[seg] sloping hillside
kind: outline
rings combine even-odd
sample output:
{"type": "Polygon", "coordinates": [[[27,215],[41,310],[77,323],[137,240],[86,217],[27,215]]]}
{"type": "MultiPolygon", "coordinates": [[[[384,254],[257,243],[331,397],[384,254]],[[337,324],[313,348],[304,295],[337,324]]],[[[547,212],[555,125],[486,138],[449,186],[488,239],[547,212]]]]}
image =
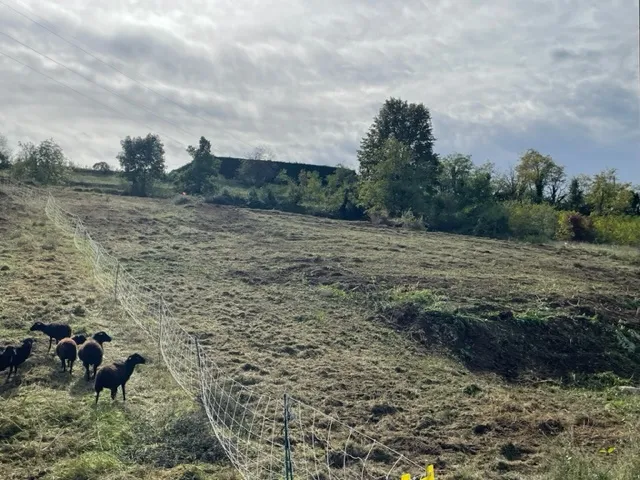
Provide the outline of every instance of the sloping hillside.
{"type": "Polygon", "coordinates": [[[638,297],[635,288],[640,272],[638,251],[561,245],[531,245],[429,233],[425,234],[279,213],[190,204],[176,207],[167,201],[82,194],[60,190],[57,195],[136,276],[164,292],[186,328],[198,335],[225,371],[240,382],[269,393],[285,387],[309,403],[357,427],[420,462],[435,462],[441,476],[459,478],[550,475],[548,469],[580,468],[592,460],[615,475],[638,470],[637,430],[640,398],[621,394],[616,385],[637,382],[638,356],[638,297]],[[615,453],[604,455],[597,452],[616,445],[615,453]]]}

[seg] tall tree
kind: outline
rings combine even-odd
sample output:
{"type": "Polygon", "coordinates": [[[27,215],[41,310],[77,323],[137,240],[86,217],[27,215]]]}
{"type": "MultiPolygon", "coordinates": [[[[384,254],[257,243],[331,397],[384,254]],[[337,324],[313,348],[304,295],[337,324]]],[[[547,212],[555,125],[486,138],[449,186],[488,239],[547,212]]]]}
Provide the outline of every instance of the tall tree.
{"type": "Polygon", "coordinates": [[[242,182],[259,187],[274,180],[278,173],[277,165],[272,161],[275,160],[275,155],[269,147],[263,146],[258,146],[249,154],[247,159],[243,159],[237,173],[237,178],[242,182]]]}
{"type": "Polygon", "coordinates": [[[51,139],[48,139],[37,145],[30,142],[24,143],[19,143],[19,148],[12,166],[12,175],[22,180],[28,180],[43,184],[57,184],[62,182],[66,175],[68,167],[68,162],[60,146],[51,139]]]}
{"type": "Polygon", "coordinates": [[[496,198],[501,201],[510,201],[519,200],[522,195],[522,186],[519,182],[517,173],[512,164],[510,165],[506,172],[501,173],[494,178],[494,189],[496,198]]]}
{"type": "Polygon", "coordinates": [[[365,209],[370,212],[385,212],[393,216],[398,216],[410,209],[414,214],[421,215],[425,212],[427,204],[427,196],[423,187],[426,179],[428,169],[422,168],[422,164],[415,162],[410,147],[394,138],[388,138],[382,147],[375,151],[375,161],[371,163],[369,174],[361,179],[359,190],[359,198],[365,209]]]}
{"type": "Polygon", "coordinates": [[[362,178],[367,179],[373,175],[377,164],[386,157],[379,154],[381,150],[388,149],[387,140],[393,138],[407,147],[408,160],[408,166],[420,166],[421,172],[425,172],[423,188],[428,191],[435,185],[438,165],[438,157],[433,151],[435,139],[433,135],[431,118],[429,110],[422,104],[409,103],[393,97],[385,101],[368,132],[361,142],[361,146],[357,153],[362,178]]]}
{"type": "Polygon", "coordinates": [[[11,164],[10,161],[11,151],[8,145],[7,139],[4,135],[0,134],[0,170],[10,168],[11,164]]]}
{"type": "Polygon", "coordinates": [[[633,204],[634,197],[634,193],[629,183],[620,182],[617,177],[617,173],[616,169],[606,169],[594,176],[587,196],[587,200],[595,213],[603,215],[606,214],[617,214],[626,213],[633,204]]]}
{"type": "Polygon", "coordinates": [[[124,175],[129,181],[131,185],[131,194],[139,196],[146,196],[150,194],[153,184],[164,175],[165,170],[164,147],[158,135],[149,133],[146,137],[137,137],[133,138],[128,136],[121,141],[122,151],[116,156],[124,171],[124,175]]]}
{"type": "Polygon", "coordinates": [[[544,155],[533,149],[529,149],[522,155],[516,168],[518,181],[526,190],[530,194],[533,201],[540,204],[545,198],[545,193],[549,194],[546,198],[553,203],[557,202],[564,182],[564,168],[553,161],[552,157],[548,155],[544,155]]]}
{"type": "Polygon", "coordinates": [[[187,151],[192,158],[192,162],[188,169],[184,173],[182,179],[184,191],[191,194],[209,193],[212,185],[211,180],[219,174],[220,162],[211,152],[211,144],[203,135],[199,141],[198,149],[191,145],[187,147],[187,151]]]}
{"type": "Polygon", "coordinates": [[[582,175],[571,178],[566,199],[565,205],[567,209],[578,212],[585,213],[586,201],[585,195],[589,185],[590,180],[589,176],[582,175]]]}

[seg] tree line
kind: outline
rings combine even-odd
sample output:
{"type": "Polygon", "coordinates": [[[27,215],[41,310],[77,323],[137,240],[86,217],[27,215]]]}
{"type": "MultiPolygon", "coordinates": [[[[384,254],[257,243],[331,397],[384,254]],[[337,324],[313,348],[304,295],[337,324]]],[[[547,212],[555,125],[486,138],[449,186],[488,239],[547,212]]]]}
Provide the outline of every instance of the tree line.
{"type": "MultiPolygon", "coordinates": [[[[469,155],[457,153],[441,156],[436,153],[430,113],[426,106],[389,97],[375,117],[357,152],[359,172],[338,166],[332,174],[321,177],[318,171],[302,170],[293,178],[284,170],[277,170],[273,152],[265,147],[258,148],[239,164],[232,186],[220,173],[220,160],[213,154],[211,142],[202,136],[197,145],[186,148],[192,162],[174,172],[166,173],[164,145],[158,135],[150,134],[144,137],[127,137],[121,141],[121,151],[117,156],[122,176],[128,180],[130,195],[150,196],[157,181],[171,182],[177,192],[202,196],[209,202],[261,208],[267,208],[353,220],[365,219],[390,225],[493,237],[544,240],[558,239],[584,241],[597,241],[640,245],[640,195],[638,188],[620,180],[615,169],[606,169],[594,176],[580,175],[568,178],[564,167],[550,156],[533,149],[525,151],[514,166],[502,172],[491,162],[476,165],[469,155]]],[[[42,183],[58,182],[63,178],[64,156],[54,141],[48,140],[38,145],[21,143],[17,152],[11,154],[4,139],[0,137],[0,168],[10,168],[15,175],[42,183]]],[[[93,169],[109,173],[110,167],[106,162],[98,162],[93,169]]]]}

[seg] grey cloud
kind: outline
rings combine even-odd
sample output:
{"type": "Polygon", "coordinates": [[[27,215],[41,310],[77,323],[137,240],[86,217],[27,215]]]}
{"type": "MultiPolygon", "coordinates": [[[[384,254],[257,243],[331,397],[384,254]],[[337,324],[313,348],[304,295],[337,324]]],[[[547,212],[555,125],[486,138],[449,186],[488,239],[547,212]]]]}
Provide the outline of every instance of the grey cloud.
{"type": "MultiPolygon", "coordinates": [[[[54,136],[77,162],[113,161],[124,135],[144,135],[148,130],[141,123],[176,139],[165,138],[168,162],[172,168],[188,160],[184,148],[205,134],[220,154],[243,155],[256,143],[269,144],[283,160],[354,165],[358,143],[384,99],[391,95],[426,104],[432,111],[438,152],[466,151],[480,162],[490,157],[500,164],[513,161],[521,150],[540,147],[575,169],[594,163],[596,154],[612,158],[621,168],[637,159],[638,126],[636,8],[623,0],[616,0],[605,6],[600,2],[538,0],[534,2],[503,0],[482,4],[469,0],[408,1],[402,4],[381,1],[301,0],[290,2],[251,2],[191,0],[188,5],[158,0],[142,0],[117,3],[77,0],[60,3],[25,1],[65,36],[69,35],[129,75],[140,79],[206,121],[188,114],[18,16],[0,14],[0,31],[5,31],[132,100],[143,104],[183,128],[188,134],[110,95],[0,37],[0,48],[77,89],[133,117],[133,122],[80,98],[34,74],[27,74],[0,56],[0,100],[3,105],[2,128],[12,142],[54,136]]],[[[638,178],[638,172],[631,167],[624,171],[638,178]]]]}

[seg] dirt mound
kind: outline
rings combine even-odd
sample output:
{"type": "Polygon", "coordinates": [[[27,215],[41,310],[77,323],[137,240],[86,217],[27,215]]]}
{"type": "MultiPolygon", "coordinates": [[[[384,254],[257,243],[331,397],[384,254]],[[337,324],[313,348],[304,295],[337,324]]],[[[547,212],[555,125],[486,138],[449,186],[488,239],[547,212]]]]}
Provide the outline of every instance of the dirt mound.
{"type": "Polygon", "coordinates": [[[592,374],[611,372],[620,377],[632,378],[640,370],[640,336],[639,332],[598,321],[581,318],[559,317],[544,321],[518,318],[504,313],[488,319],[480,319],[433,311],[427,311],[415,302],[384,307],[380,313],[384,318],[401,328],[414,332],[423,344],[443,346],[464,362],[467,367],[474,370],[495,372],[513,381],[525,373],[532,373],[537,376],[569,379],[578,374],[592,374]]]}

